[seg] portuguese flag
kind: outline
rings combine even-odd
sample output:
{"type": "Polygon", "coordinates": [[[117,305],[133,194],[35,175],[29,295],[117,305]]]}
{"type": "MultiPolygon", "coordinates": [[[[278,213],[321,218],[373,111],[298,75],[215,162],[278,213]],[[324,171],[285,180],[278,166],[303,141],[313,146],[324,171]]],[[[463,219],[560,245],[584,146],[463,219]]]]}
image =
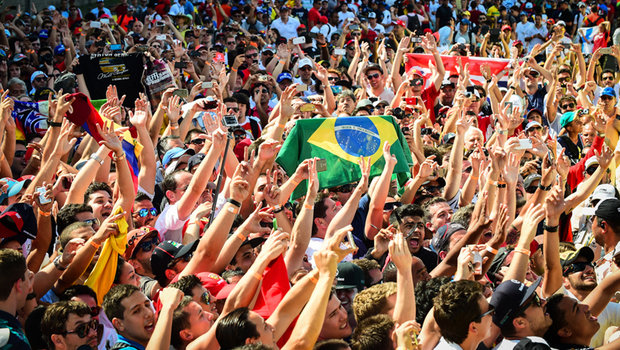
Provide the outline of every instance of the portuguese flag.
{"type": "MultiPolygon", "coordinates": [[[[326,171],[318,173],[320,189],[343,185],[356,182],[361,178],[361,173],[358,163],[360,157],[371,157],[371,177],[380,175],[385,163],[382,151],[384,142],[388,141],[391,146],[391,153],[396,156],[398,162],[394,170],[401,187],[410,177],[410,168],[413,164],[408,146],[400,128],[392,116],[355,116],[353,117],[327,118],[318,118],[297,120],[295,125],[286,139],[276,159],[289,176],[293,174],[300,163],[309,158],[316,157],[326,160],[326,171]]],[[[308,182],[304,181],[298,185],[292,197],[297,198],[305,195],[308,182]]]]}

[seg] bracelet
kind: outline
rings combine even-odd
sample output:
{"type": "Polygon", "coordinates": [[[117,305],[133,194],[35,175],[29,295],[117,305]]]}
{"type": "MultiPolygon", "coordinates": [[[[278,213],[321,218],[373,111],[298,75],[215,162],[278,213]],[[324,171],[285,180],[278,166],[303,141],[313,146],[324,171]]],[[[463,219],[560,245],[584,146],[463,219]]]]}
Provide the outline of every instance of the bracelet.
{"type": "Polygon", "coordinates": [[[486,251],[494,255],[496,255],[498,252],[498,250],[494,248],[487,244],[486,247],[486,251]]]}
{"type": "Polygon", "coordinates": [[[50,127],[61,127],[62,125],[62,123],[60,122],[54,122],[50,119],[48,119],[47,122],[50,127]]]}
{"type": "Polygon", "coordinates": [[[471,176],[470,174],[470,179],[473,180],[478,180],[479,178],[479,176],[471,176]]]}
{"type": "Polygon", "coordinates": [[[36,208],[38,209],[38,212],[41,216],[48,217],[51,215],[51,211],[46,212],[41,210],[40,208],[36,208]]]}
{"type": "Polygon", "coordinates": [[[241,207],[241,203],[231,198],[230,198],[226,200],[228,201],[227,202],[237,207],[241,207]]]}
{"type": "Polygon", "coordinates": [[[543,226],[543,230],[544,230],[551,233],[553,232],[557,232],[559,228],[559,225],[551,226],[547,226],[545,223],[543,226]]]}
{"type": "Polygon", "coordinates": [[[516,253],[520,253],[525,255],[529,257],[531,253],[531,251],[530,250],[518,247],[515,247],[514,250],[516,253]]]}
{"type": "Polygon", "coordinates": [[[63,266],[60,264],[61,256],[57,256],[53,261],[54,266],[60,271],[63,271],[67,269],[67,266],[63,266]]]}
{"type": "Polygon", "coordinates": [[[279,63],[283,65],[286,63],[286,60],[279,60],[279,63]]]}
{"type": "Polygon", "coordinates": [[[32,292],[32,293],[27,294],[26,299],[27,300],[31,300],[36,298],[36,293],[32,292]]]}
{"type": "Polygon", "coordinates": [[[311,205],[306,203],[304,204],[304,208],[309,210],[313,210],[315,208],[311,205]]]}
{"type": "Polygon", "coordinates": [[[286,125],[281,123],[277,125],[279,126],[277,127],[281,128],[285,128],[286,125]]]}
{"type": "Polygon", "coordinates": [[[231,67],[231,69],[230,67],[231,71],[237,72],[239,70],[231,67]]]}
{"type": "Polygon", "coordinates": [[[498,134],[502,135],[506,135],[508,134],[508,130],[501,130],[497,131],[498,133],[498,134]]]}
{"type": "Polygon", "coordinates": [[[116,156],[115,154],[114,161],[119,161],[125,159],[125,155],[124,153],[120,156],[116,156]]]}
{"type": "Polygon", "coordinates": [[[541,182],[540,184],[539,182],[538,189],[544,190],[542,191],[547,191],[551,190],[552,186],[553,185],[546,186],[542,186],[541,182]]]}
{"type": "Polygon", "coordinates": [[[272,210],[272,214],[277,214],[283,211],[284,209],[285,208],[279,205],[277,205],[271,208],[274,210],[272,210]]]}
{"type": "Polygon", "coordinates": [[[327,46],[326,42],[325,44],[319,44],[320,47],[326,47],[327,46]]]}
{"type": "Polygon", "coordinates": [[[170,123],[170,127],[172,130],[176,130],[179,129],[179,124],[177,123],[170,123]]]}
{"type": "Polygon", "coordinates": [[[318,279],[314,277],[311,277],[309,278],[310,282],[311,282],[316,285],[318,283],[318,279]]]}
{"type": "Polygon", "coordinates": [[[92,246],[97,249],[99,249],[101,246],[101,244],[98,244],[92,240],[89,241],[89,242],[91,246],[92,246]]]}
{"type": "Polygon", "coordinates": [[[262,274],[256,273],[258,272],[254,272],[252,273],[252,277],[253,277],[260,281],[260,279],[261,281],[263,277],[262,274]]]}
{"type": "Polygon", "coordinates": [[[516,87],[514,86],[510,86],[510,89],[515,90],[516,90],[516,87]]]}
{"type": "Polygon", "coordinates": [[[238,233],[236,237],[243,242],[246,240],[246,236],[241,233],[238,233]]]}
{"type": "Polygon", "coordinates": [[[97,154],[93,153],[93,155],[92,153],[89,159],[97,161],[100,165],[102,165],[104,164],[104,160],[100,158],[97,154]]]}
{"type": "Polygon", "coordinates": [[[290,178],[290,182],[295,185],[298,185],[299,183],[299,181],[297,181],[292,178],[290,178]]]}

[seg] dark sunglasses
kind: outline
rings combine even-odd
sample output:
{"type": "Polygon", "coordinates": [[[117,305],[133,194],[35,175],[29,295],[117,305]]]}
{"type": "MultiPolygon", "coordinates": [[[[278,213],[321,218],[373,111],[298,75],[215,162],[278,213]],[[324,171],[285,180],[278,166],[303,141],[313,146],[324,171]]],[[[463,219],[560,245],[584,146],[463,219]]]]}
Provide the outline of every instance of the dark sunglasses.
{"type": "Polygon", "coordinates": [[[101,312],[101,307],[97,306],[95,306],[90,308],[90,313],[91,317],[95,317],[99,316],[100,310],[101,312]]]}
{"type": "Polygon", "coordinates": [[[612,76],[606,76],[601,78],[603,79],[601,80],[612,80],[616,79],[612,76]]]}
{"type": "Polygon", "coordinates": [[[33,80],[39,82],[43,81],[45,81],[48,79],[44,77],[38,77],[33,80]]]}
{"type": "Polygon", "coordinates": [[[328,80],[331,81],[337,81],[340,79],[337,77],[328,77],[328,80]]]}
{"type": "Polygon", "coordinates": [[[495,312],[495,308],[493,305],[489,304],[489,309],[476,318],[475,322],[480,322],[482,319],[483,318],[488,315],[493,315],[495,312]]]}
{"type": "Polygon", "coordinates": [[[193,256],[193,253],[191,253],[184,256],[173,260],[168,264],[168,268],[171,268],[181,261],[189,262],[193,256]]]}
{"type": "Polygon", "coordinates": [[[538,187],[539,186],[535,185],[533,186],[529,186],[526,188],[525,189],[526,193],[532,194],[535,193],[538,187]]]}
{"type": "Polygon", "coordinates": [[[211,297],[209,292],[207,291],[205,291],[201,296],[201,300],[204,304],[209,305],[211,304],[211,297]]]}
{"type": "Polygon", "coordinates": [[[246,54],[245,57],[248,58],[254,58],[258,57],[258,53],[253,53],[255,54],[246,54]]]}
{"type": "Polygon", "coordinates": [[[99,322],[95,319],[94,319],[87,323],[83,323],[77,326],[74,331],[68,331],[63,333],[66,335],[71,334],[75,334],[79,337],[81,338],[85,338],[88,334],[91,329],[96,331],[97,330],[99,326],[99,322]]]}
{"type": "Polygon", "coordinates": [[[18,150],[20,151],[15,151],[14,157],[19,158],[24,157],[27,151],[23,150],[18,150]]]}
{"type": "Polygon", "coordinates": [[[534,293],[532,298],[527,302],[520,308],[519,314],[521,314],[531,306],[542,307],[543,303],[543,302],[539,296],[537,295],[539,294],[534,293]]]}
{"type": "Polygon", "coordinates": [[[424,82],[422,78],[416,78],[411,81],[411,85],[414,86],[422,86],[424,82]]]}
{"type": "Polygon", "coordinates": [[[561,106],[562,109],[574,108],[575,107],[575,103],[571,103],[573,102],[569,103],[568,103],[561,106]]]}
{"type": "Polygon", "coordinates": [[[611,96],[606,95],[599,97],[603,100],[611,100],[615,97],[611,96]]]}
{"type": "Polygon", "coordinates": [[[345,193],[347,193],[353,191],[354,187],[352,184],[346,184],[348,185],[339,186],[333,189],[334,192],[345,193]]]}
{"type": "Polygon", "coordinates": [[[154,237],[153,239],[139,243],[136,248],[140,249],[144,252],[148,252],[152,250],[160,243],[158,237],[154,237]]]}
{"type": "Polygon", "coordinates": [[[584,271],[588,266],[594,268],[594,264],[591,262],[574,262],[565,268],[564,272],[564,276],[569,275],[567,274],[574,273],[584,271]]]}
{"type": "Polygon", "coordinates": [[[380,74],[379,73],[375,73],[373,74],[367,75],[367,79],[369,80],[374,79],[376,79],[380,77],[380,74]]]}
{"type": "Polygon", "coordinates": [[[444,187],[442,186],[424,186],[424,190],[425,190],[430,193],[437,191],[441,192],[444,187]]]}
{"type": "Polygon", "coordinates": [[[228,110],[229,111],[238,112],[239,110],[239,108],[235,107],[231,107],[227,108],[228,110]]]}
{"type": "Polygon", "coordinates": [[[196,145],[200,145],[204,144],[205,140],[201,138],[196,138],[198,139],[194,139],[190,141],[191,144],[196,145]]]}
{"type": "Polygon", "coordinates": [[[234,135],[235,139],[235,140],[244,139],[246,138],[246,134],[244,133],[239,133],[241,134],[236,134],[234,135]]]}
{"type": "Polygon", "coordinates": [[[540,75],[539,72],[535,71],[531,71],[527,74],[533,78],[537,78],[540,75]]]}
{"type": "Polygon", "coordinates": [[[351,33],[351,36],[361,36],[361,32],[353,32],[355,33],[351,33]]]}
{"type": "Polygon", "coordinates": [[[141,209],[138,211],[138,215],[141,217],[146,217],[150,214],[149,213],[153,216],[157,216],[157,209],[153,207],[149,209],[145,208],[141,209]]]}
{"type": "Polygon", "coordinates": [[[234,41],[229,41],[231,42],[227,42],[227,45],[235,45],[236,42],[234,41]]]}

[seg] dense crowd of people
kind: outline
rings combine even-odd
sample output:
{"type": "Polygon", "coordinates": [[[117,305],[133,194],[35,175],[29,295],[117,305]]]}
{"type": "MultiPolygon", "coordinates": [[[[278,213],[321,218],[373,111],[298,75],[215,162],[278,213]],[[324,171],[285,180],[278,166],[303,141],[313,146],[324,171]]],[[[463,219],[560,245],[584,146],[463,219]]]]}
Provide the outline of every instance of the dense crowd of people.
{"type": "Polygon", "coordinates": [[[5,5],[0,11],[0,136],[0,349],[98,350],[297,349],[337,350],[418,349],[620,349],[620,195],[617,188],[620,126],[620,27],[615,17],[616,4],[608,0],[481,1],[259,0],[98,0],[89,7],[63,0],[45,8],[5,5]]]}

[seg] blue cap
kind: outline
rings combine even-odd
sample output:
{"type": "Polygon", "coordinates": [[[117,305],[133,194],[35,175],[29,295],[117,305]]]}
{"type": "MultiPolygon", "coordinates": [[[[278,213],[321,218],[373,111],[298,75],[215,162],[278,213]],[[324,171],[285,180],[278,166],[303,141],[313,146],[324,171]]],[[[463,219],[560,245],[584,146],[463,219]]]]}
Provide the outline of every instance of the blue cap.
{"type": "Polygon", "coordinates": [[[284,72],[284,73],[279,74],[277,78],[277,83],[279,83],[283,81],[284,79],[288,79],[292,81],[293,80],[293,76],[289,73],[288,72],[284,72]]]}
{"type": "Polygon", "coordinates": [[[462,25],[470,25],[471,22],[467,19],[462,19],[461,22],[462,25]]]}
{"type": "Polygon", "coordinates": [[[13,183],[9,185],[8,193],[8,197],[12,197],[18,194],[24,187],[26,183],[30,183],[32,181],[28,179],[25,180],[21,181],[16,181],[13,183]]]}
{"type": "Polygon", "coordinates": [[[165,167],[173,160],[178,158],[184,155],[189,152],[193,153],[191,154],[192,156],[195,152],[191,149],[186,149],[178,147],[176,147],[166,152],[162,160],[162,165],[165,167]]]}
{"type": "Polygon", "coordinates": [[[616,93],[614,89],[615,88],[610,87],[606,87],[601,91],[600,95],[601,97],[603,96],[607,96],[616,97],[616,93]]]}
{"type": "Polygon", "coordinates": [[[7,57],[7,55],[5,51],[1,49],[0,50],[0,57],[2,57],[6,59],[7,57]]]}
{"type": "Polygon", "coordinates": [[[0,202],[4,201],[5,199],[9,197],[8,193],[17,181],[11,178],[7,177],[0,179],[7,182],[5,183],[8,185],[8,189],[6,193],[4,192],[3,191],[0,195],[0,202]]]}
{"type": "Polygon", "coordinates": [[[562,128],[566,127],[566,126],[574,120],[576,115],[574,111],[569,111],[571,112],[566,112],[561,116],[560,123],[562,128]]]}
{"type": "Polygon", "coordinates": [[[62,44],[58,44],[54,49],[54,55],[64,55],[64,54],[66,50],[65,46],[62,44]]]}
{"type": "Polygon", "coordinates": [[[602,4],[599,5],[599,10],[601,11],[608,12],[608,9],[606,5],[602,4]]]}
{"type": "Polygon", "coordinates": [[[41,38],[45,39],[49,38],[49,34],[48,30],[44,29],[42,29],[39,33],[39,38],[41,38]]]}
{"type": "Polygon", "coordinates": [[[31,78],[31,84],[38,76],[42,75],[48,78],[47,74],[42,71],[36,71],[32,73],[31,78]]]}

